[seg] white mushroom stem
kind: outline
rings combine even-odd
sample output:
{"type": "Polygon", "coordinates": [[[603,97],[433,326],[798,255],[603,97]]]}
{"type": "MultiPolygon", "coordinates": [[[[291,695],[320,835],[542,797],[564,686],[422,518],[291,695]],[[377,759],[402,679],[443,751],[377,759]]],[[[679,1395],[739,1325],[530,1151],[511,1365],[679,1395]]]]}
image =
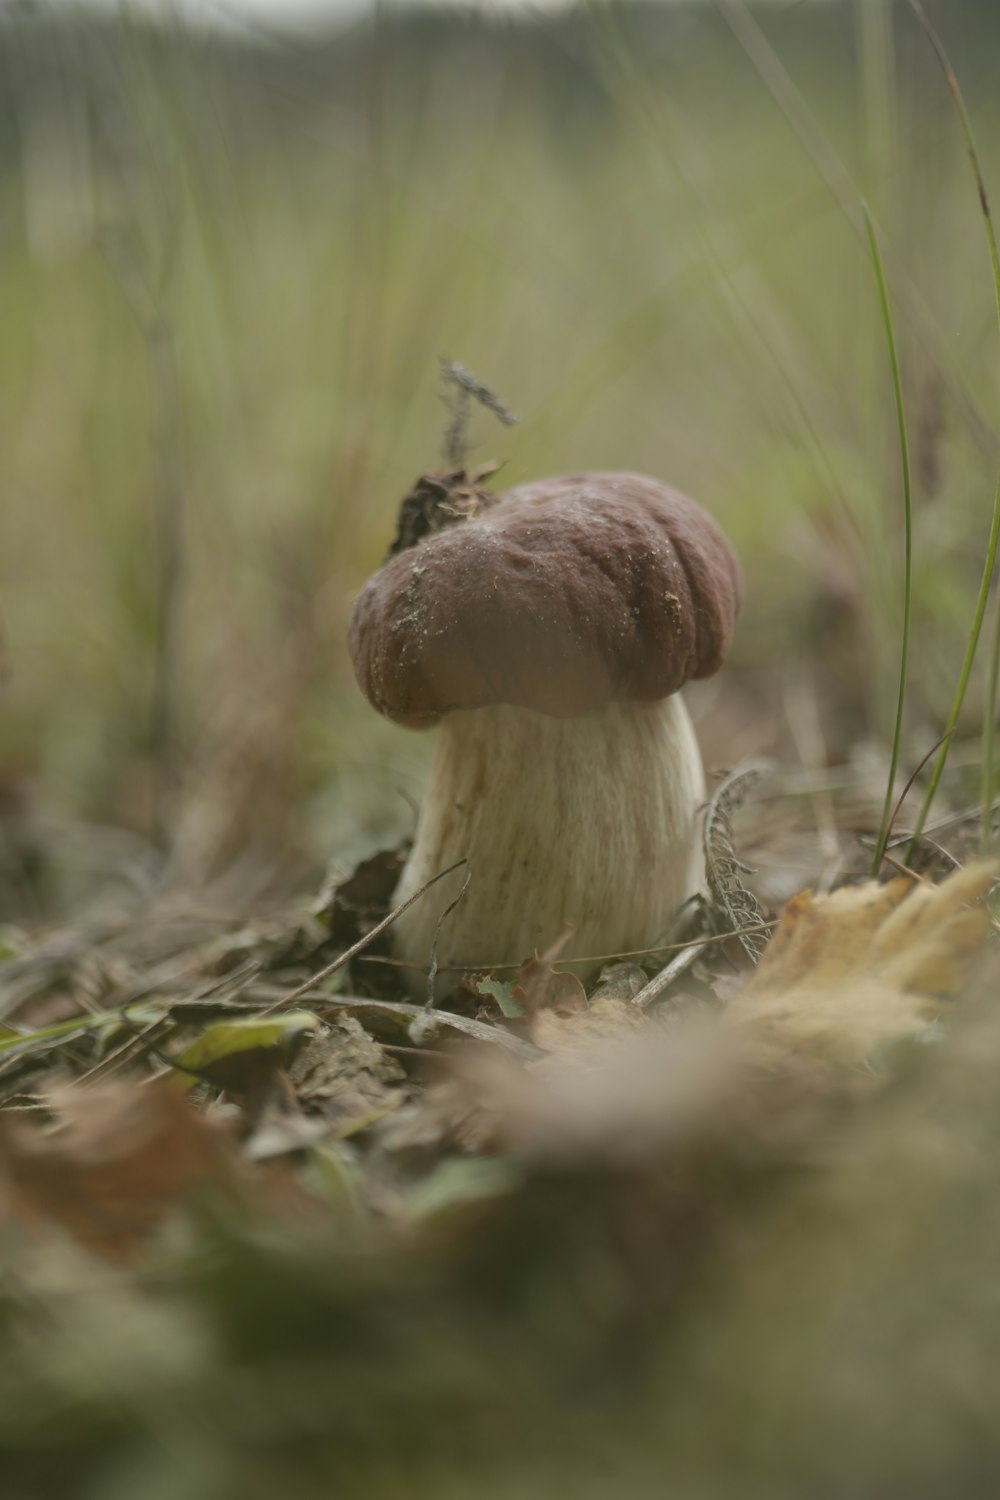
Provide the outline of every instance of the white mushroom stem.
{"type": "MultiPolygon", "coordinates": [[[[563,720],[507,705],[451,712],[442,719],[430,786],[422,806],[414,845],[395,896],[399,903],[457,860],[468,858],[472,877],[464,896],[442,924],[438,948],[438,966],[487,967],[521,962],[573,929],[561,957],[587,957],[642,949],[656,942],[679,907],[701,888],[704,873],[698,816],[706,789],[700,755],[690,718],[678,694],[653,703],[619,703],[582,717],[563,720]]],[[[464,868],[433,887],[396,921],[395,950],[399,958],[427,970],[438,920],[463,885],[464,868]]],[[[421,993],[425,978],[413,971],[411,986],[421,993]]]]}

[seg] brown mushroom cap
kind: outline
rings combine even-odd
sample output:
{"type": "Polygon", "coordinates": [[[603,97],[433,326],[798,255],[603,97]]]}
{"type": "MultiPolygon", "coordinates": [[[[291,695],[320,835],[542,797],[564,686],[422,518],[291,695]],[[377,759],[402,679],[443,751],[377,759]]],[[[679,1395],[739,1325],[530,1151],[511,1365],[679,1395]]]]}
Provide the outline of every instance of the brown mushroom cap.
{"type": "Polygon", "coordinates": [[[349,646],[359,686],[376,708],[401,724],[424,727],[448,711],[508,703],[564,719],[584,714],[614,700],[655,700],[676,692],[688,679],[712,676],[726,656],[742,599],[742,574],[734,552],[713,519],[693,501],[654,479],[631,473],[596,473],[552,478],[516,487],[490,508],[394,556],[366,583],[356,602],[349,627],[349,646]]]}

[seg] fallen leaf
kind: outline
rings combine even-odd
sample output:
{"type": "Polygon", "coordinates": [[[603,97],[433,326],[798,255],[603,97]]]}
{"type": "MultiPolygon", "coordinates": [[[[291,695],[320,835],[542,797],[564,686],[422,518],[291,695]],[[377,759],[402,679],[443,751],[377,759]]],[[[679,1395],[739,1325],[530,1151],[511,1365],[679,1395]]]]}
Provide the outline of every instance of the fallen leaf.
{"type": "Polygon", "coordinates": [[[521,1007],[524,1014],[531,1018],[541,1009],[559,1009],[565,1014],[586,1010],[586,993],[580,980],[571,972],[555,970],[554,964],[571,934],[567,932],[540,956],[537,952],[518,967],[512,992],[513,998],[521,1007]]]}
{"type": "MultiPolygon", "coordinates": [[[[442,1155],[453,1152],[475,1157],[495,1150],[496,1124],[488,1098],[489,1088],[478,1091],[482,1079],[487,1076],[491,1083],[494,1075],[479,1067],[480,1049],[463,1049],[452,1060],[453,1075],[433,1083],[392,1115],[377,1124],[374,1134],[377,1156],[394,1163],[393,1172],[429,1172],[442,1155]]],[[[497,1050],[503,1062],[499,1073],[505,1078],[504,1064],[518,1077],[520,1072],[512,1057],[497,1050]]]]}
{"type": "Polygon", "coordinates": [[[388,914],[405,860],[405,849],[381,850],[360,862],[349,876],[322,894],[315,913],[327,926],[331,942],[345,946],[353,944],[388,914]]]}
{"type": "Polygon", "coordinates": [[[206,1122],[174,1088],[160,1081],[139,1087],[109,1084],[88,1090],[64,1087],[48,1096],[62,1122],[52,1129],[40,1129],[0,1115],[0,1171],[13,1212],[28,1222],[58,1224],[86,1247],[110,1258],[127,1258],[179,1203],[204,1186],[235,1188],[238,1177],[235,1155],[226,1136],[206,1122]]]}
{"type": "Polygon", "coordinates": [[[547,1050],[557,1038],[564,1022],[583,1016],[587,1010],[586,992],[579,978],[571,972],[555,970],[554,962],[568,938],[567,933],[541,956],[536,953],[517,968],[511,996],[526,1021],[526,1030],[535,1044],[547,1050]]]}
{"type": "Polygon", "coordinates": [[[938,886],[898,879],[885,885],[869,882],[820,897],[805,891],[790,901],[755,973],[722,1015],[727,1026],[747,1026],[844,1061],[862,1062],[884,1044],[922,1032],[940,1012],[942,1001],[957,994],[982,954],[990,917],[983,899],[997,879],[997,865],[981,861],[955,873],[938,886]]]}
{"type": "Polygon", "coordinates": [[[353,1133],[398,1107],[406,1097],[405,1074],[397,1061],[352,1018],[348,1017],[341,1022],[324,1026],[303,1051],[289,1070],[289,1079],[300,1103],[323,1115],[327,1121],[337,1126],[341,1135],[353,1133]]]}
{"type": "Polygon", "coordinates": [[[538,1047],[550,1054],[558,1054],[561,1062],[575,1060],[580,1066],[599,1062],[608,1048],[644,1027],[645,1016],[630,1002],[612,996],[595,999],[581,1010],[571,1007],[555,1007],[539,1010],[530,1024],[531,1036],[538,1047]]]}
{"type": "Polygon", "coordinates": [[[480,977],[477,988],[493,997],[507,1019],[526,1019],[525,1030],[537,1047],[547,1052],[582,1052],[618,1037],[623,1030],[633,1030],[641,1018],[630,1001],[646,981],[645,973],[638,964],[615,964],[602,971],[598,985],[589,1001],[581,981],[571,972],[555,970],[554,963],[566,940],[562,938],[542,956],[537,954],[520,965],[512,983],[480,977]]]}
{"type": "Polygon", "coordinates": [[[476,976],[472,982],[476,994],[481,996],[485,995],[493,999],[504,1016],[509,1019],[521,1018],[524,1014],[523,1007],[515,997],[515,983],[508,981],[503,981],[487,976],[476,976]]]}
{"type": "Polygon", "coordinates": [[[175,1062],[180,1069],[234,1093],[247,1094],[278,1069],[287,1066],[306,1037],[318,1030],[320,1023],[313,1014],[303,1011],[290,1011],[285,1014],[221,1021],[210,1026],[176,1055],[175,1062]]]}
{"type": "Polygon", "coordinates": [[[612,1000],[631,1001],[647,984],[648,976],[644,968],[634,960],[612,962],[601,969],[597,984],[589,997],[592,1005],[599,1000],[612,1000]]]}

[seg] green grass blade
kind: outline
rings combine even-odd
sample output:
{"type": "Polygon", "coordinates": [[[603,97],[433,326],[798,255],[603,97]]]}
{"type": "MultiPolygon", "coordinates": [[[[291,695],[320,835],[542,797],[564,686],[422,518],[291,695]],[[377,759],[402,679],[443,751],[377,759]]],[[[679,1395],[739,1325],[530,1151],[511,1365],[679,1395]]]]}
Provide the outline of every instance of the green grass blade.
{"type": "Polygon", "coordinates": [[[27,1055],[37,1049],[44,1049],[51,1043],[103,1028],[122,1024],[127,1012],[133,1022],[145,1022],[162,1018],[164,1012],[156,1007],[142,1007],[126,1004],[112,1009],[82,1014],[70,1019],[23,1032],[5,1028],[0,1037],[0,1055],[21,1054],[27,1055]]]}
{"type": "Polygon", "coordinates": [[[969,681],[987,607],[1000,530],[1000,483],[998,483],[994,504],[991,528],[974,617],[958,682],[944,732],[945,736],[938,753],[907,849],[907,862],[911,861],[914,856],[947,760],[948,751],[957,725],[969,681]]]}
{"type": "MultiPolygon", "coordinates": [[[[974,620],[944,740],[920,808],[908,851],[908,860],[914,854],[946,762],[952,734],[960,713],[987,606],[1000,530],[1000,485],[999,481],[995,495],[990,535],[974,620]]],[[[945,75],[976,182],[992,263],[997,314],[1000,322],[1000,254],[985,181],[969,115],[955,74],[942,41],[927,17],[920,0],[910,0],[910,4],[928,38],[945,75]]],[[[1000,607],[998,603],[995,619],[984,715],[981,779],[982,845],[986,851],[990,845],[996,739],[996,712],[1000,655],[1000,607]]]]}
{"type": "Polygon", "coordinates": [[[912,588],[912,481],[910,453],[897,342],[885,273],[874,225],[867,204],[863,203],[862,207],[888,349],[897,419],[902,471],[904,508],[904,576],[902,636],[899,666],[899,683],[890,763],[880,829],[872,864],[872,875],[876,876],[881,866],[890,831],[895,783],[899,761],[904,715],[909,656],[912,588]]]}
{"type": "MultiPolygon", "coordinates": [[[[745,0],[716,0],[717,8],[801,144],[840,209],[861,239],[865,234],[858,208],[859,186],[747,4],[745,0]]],[[[939,324],[909,275],[905,264],[889,248],[888,258],[898,298],[921,343],[950,392],[986,440],[994,446],[995,428],[967,385],[962,370],[951,354],[939,324]]]]}
{"type": "MultiPolygon", "coordinates": [[[[984,707],[983,732],[983,747],[980,794],[981,798],[981,849],[984,854],[990,854],[992,843],[992,821],[994,809],[994,796],[998,685],[1000,677],[1000,599],[994,604],[994,623],[984,707]]],[[[1000,510],[1000,481],[998,481],[995,509],[1000,510]]]]}

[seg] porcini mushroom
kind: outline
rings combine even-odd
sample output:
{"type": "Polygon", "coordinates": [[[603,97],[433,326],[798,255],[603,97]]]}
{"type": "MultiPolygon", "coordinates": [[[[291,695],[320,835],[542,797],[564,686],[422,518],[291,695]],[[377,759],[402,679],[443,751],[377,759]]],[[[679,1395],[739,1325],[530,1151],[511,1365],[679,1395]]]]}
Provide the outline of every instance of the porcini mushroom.
{"type": "MultiPolygon", "coordinates": [[[[474,967],[518,963],[572,930],[563,958],[637,950],[654,943],[675,911],[700,888],[704,876],[697,817],[706,792],[699,749],[679,689],[690,679],[713,675],[726,655],[743,594],[737,556],[712,518],[691,500],[654,479],[631,473],[596,473],[552,478],[519,486],[476,513],[398,552],[363,586],[350,620],[349,645],[359,686],[377,709],[405,727],[441,726],[431,780],[396,896],[400,902],[453,862],[467,857],[473,873],[467,891],[441,928],[438,964],[474,967]]],[[[455,889],[414,903],[395,923],[396,953],[410,964],[427,967],[440,912],[462,884],[461,870],[441,884],[455,889]]]]}

